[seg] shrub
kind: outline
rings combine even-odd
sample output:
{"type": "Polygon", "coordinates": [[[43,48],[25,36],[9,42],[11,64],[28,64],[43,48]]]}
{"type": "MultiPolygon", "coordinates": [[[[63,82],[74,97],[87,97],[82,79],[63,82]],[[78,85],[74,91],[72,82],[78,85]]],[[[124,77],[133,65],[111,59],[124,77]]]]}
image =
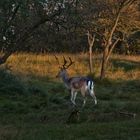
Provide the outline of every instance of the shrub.
{"type": "Polygon", "coordinates": [[[8,72],[4,69],[0,69],[0,94],[8,94],[12,95],[19,94],[25,94],[23,93],[27,92],[26,86],[24,82],[20,80],[21,79],[8,72]]]}

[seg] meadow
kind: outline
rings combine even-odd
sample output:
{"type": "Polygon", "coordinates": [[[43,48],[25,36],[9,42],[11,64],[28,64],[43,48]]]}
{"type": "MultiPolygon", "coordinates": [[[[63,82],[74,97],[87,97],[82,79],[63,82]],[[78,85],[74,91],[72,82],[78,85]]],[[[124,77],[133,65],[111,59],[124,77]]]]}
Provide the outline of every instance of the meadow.
{"type": "MultiPolygon", "coordinates": [[[[56,75],[59,69],[55,58],[53,54],[27,54],[19,53],[11,56],[4,65],[0,66],[0,140],[73,140],[126,140],[140,140],[140,65],[140,56],[134,56],[112,55],[108,65],[107,76],[104,80],[100,81],[99,77],[100,73],[101,55],[94,55],[93,62],[94,72],[91,76],[93,77],[95,84],[95,90],[98,102],[98,104],[94,106],[93,100],[89,97],[85,107],[81,109],[82,102],[82,98],[80,94],[78,94],[77,101],[79,113],[78,118],[74,118],[68,124],[68,117],[74,108],[70,101],[70,96],[68,92],[65,88],[61,80],[56,78],[56,75]]],[[[63,55],[67,58],[70,56],[75,63],[71,66],[68,70],[70,76],[79,75],[89,75],[88,56],[87,54],[56,54],[60,60],[60,63],[63,63],[63,55]]]]}

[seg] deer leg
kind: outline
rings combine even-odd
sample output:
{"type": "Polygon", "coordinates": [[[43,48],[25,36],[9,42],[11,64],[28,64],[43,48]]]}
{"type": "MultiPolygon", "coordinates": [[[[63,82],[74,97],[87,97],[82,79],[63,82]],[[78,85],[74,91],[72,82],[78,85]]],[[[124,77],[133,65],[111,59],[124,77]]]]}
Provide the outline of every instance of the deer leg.
{"type": "Polygon", "coordinates": [[[84,98],[82,107],[84,107],[86,103],[87,98],[85,96],[84,98]]]}
{"type": "Polygon", "coordinates": [[[81,93],[83,97],[84,98],[82,107],[84,107],[86,103],[86,92],[84,88],[82,88],[81,91],[81,93]]]}
{"type": "Polygon", "coordinates": [[[70,99],[73,104],[73,91],[71,91],[71,99],[70,99]]]}
{"type": "Polygon", "coordinates": [[[76,105],[75,101],[77,94],[77,92],[74,92],[73,99],[75,105],[76,105]]]}
{"type": "Polygon", "coordinates": [[[89,91],[90,95],[94,100],[95,106],[97,104],[97,100],[95,94],[93,90],[91,90],[89,91]]]}
{"type": "Polygon", "coordinates": [[[76,105],[74,99],[75,94],[74,91],[71,90],[71,102],[75,105],[76,105]]]}

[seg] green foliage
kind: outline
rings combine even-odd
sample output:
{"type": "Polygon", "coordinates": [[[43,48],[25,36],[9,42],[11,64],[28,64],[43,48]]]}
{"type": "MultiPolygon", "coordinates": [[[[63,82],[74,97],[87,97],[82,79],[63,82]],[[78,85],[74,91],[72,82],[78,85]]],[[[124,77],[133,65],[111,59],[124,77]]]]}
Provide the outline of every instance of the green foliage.
{"type": "Polygon", "coordinates": [[[140,31],[136,31],[138,32],[134,32],[133,34],[130,34],[129,39],[129,46],[130,44],[129,50],[131,54],[139,54],[140,52],[140,31]]]}
{"type": "Polygon", "coordinates": [[[0,83],[0,94],[5,94],[12,95],[21,94],[21,95],[25,93],[26,93],[27,90],[26,87],[25,83],[20,80],[17,76],[12,75],[12,74],[7,72],[4,70],[0,69],[0,80],[1,78],[0,83]]]}
{"type": "Polygon", "coordinates": [[[18,77],[8,72],[4,69],[0,69],[0,80],[1,78],[0,85],[0,113],[3,112],[21,114],[28,113],[32,110],[36,111],[41,109],[42,107],[46,107],[48,104],[48,98],[46,93],[42,89],[35,85],[33,85],[30,83],[25,83],[25,81],[23,81],[18,77]]]}

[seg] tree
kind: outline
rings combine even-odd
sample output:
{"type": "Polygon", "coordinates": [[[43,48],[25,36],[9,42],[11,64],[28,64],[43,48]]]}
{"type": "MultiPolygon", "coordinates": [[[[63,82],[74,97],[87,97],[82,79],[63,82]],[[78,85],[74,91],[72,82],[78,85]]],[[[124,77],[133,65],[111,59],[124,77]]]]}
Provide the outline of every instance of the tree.
{"type": "Polygon", "coordinates": [[[90,73],[93,73],[93,60],[92,62],[93,58],[92,59],[93,55],[93,53],[92,55],[93,51],[92,49],[94,44],[95,39],[95,35],[92,35],[92,34],[89,30],[87,34],[88,38],[89,50],[89,65],[90,73]]]}
{"type": "Polygon", "coordinates": [[[132,54],[140,54],[140,31],[139,31],[132,33],[128,38],[128,42],[130,47],[129,48],[129,52],[132,54]]]}
{"type": "Polygon", "coordinates": [[[13,0],[9,0],[5,1],[3,0],[1,1],[0,2],[0,29],[0,49],[4,51],[3,52],[0,57],[0,64],[1,64],[5,63],[9,56],[15,52],[24,48],[27,42],[32,36],[35,30],[41,26],[42,25],[48,23],[47,26],[48,26],[52,23],[57,19],[59,19],[59,16],[63,8],[63,2],[60,1],[62,0],[47,0],[49,1],[43,0],[19,0],[15,1],[13,0]]]}
{"type": "MultiPolygon", "coordinates": [[[[96,34],[96,39],[98,34],[98,38],[100,41],[100,46],[102,46],[103,54],[102,61],[100,78],[103,79],[105,76],[108,61],[113,50],[120,40],[123,41],[123,37],[119,34],[125,34],[125,36],[129,36],[132,32],[140,29],[140,24],[139,19],[140,11],[138,10],[140,2],[140,1],[136,0],[95,0],[94,2],[91,0],[86,0],[88,1],[83,1],[82,8],[83,9],[84,9],[83,15],[85,28],[89,29],[96,34]]],[[[126,37],[124,41],[128,41],[126,39],[126,37]]]]}
{"type": "Polygon", "coordinates": [[[111,28],[109,31],[106,27],[104,33],[105,34],[103,38],[104,42],[103,46],[102,44],[103,48],[103,56],[101,70],[101,74],[100,78],[103,79],[105,77],[105,73],[107,65],[107,63],[112,52],[114,48],[118,42],[121,38],[120,37],[116,35],[116,36],[114,35],[117,29],[117,26],[119,26],[119,23],[121,23],[121,26],[124,24],[118,21],[120,21],[122,17],[121,17],[123,13],[126,9],[127,7],[127,11],[129,7],[137,1],[135,0],[120,0],[122,1],[118,1],[116,4],[117,8],[113,9],[113,12],[115,9],[115,13],[114,22],[112,24],[111,28]]]}

